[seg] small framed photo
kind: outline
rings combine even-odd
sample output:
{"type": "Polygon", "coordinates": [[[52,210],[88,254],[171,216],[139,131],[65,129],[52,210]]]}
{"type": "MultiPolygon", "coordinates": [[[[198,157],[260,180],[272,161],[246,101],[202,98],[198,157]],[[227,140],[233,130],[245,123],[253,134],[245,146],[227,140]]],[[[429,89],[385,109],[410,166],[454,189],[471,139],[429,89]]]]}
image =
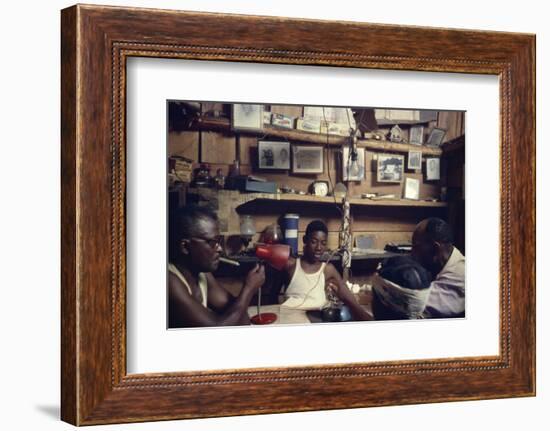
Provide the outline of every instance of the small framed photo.
{"type": "Polygon", "coordinates": [[[405,183],[404,198],[406,199],[419,200],[420,180],[418,179],[408,177],[405,179],[405,183]]]}
{"type": "Polygon", "coordinates": [[[427,146],[440,147],[443,142],[444,136],[445,138],[446,130],[444,129],[439,128],[435,128],[431,130],[427,142],[427,146]]]}
{"type": "Polygon", "coordinates": [[[418,126],[413,126],[410,128],[409,135],[409,143],[411,144],[418,145],[422,145],[423,143],[424,126],[422,126],[416,125],[418,126]]]}
{"type": "Polygon", "coordinates": [[[407,169],[412,170],[419,170],[421,169],[422,157],[422,152],[420,151],[409,151],[408,154],[408,158],[407,169]]]}
{"type": "Polygon", "coordinates": [[[440,159],[438,158],[430,158],[426,159],[426,180],[440,180],[440,159]]]}
{"type": "Polygon", "coordinates": [[[277,127],[289,129],[293,129],[295,121],[293,117],[286,115],[275,113],[273,113],[271,119],[271,123],[272,125],[277,127]]]}
{"type": "Polygon", "coordinates": [[[316,174],[323,173],[324,160],[323,155],[323,146],[316,146],[294,145],[293,148],[293,164],[292,171],[293,173],[316,174]]]}
{"type": "Polygon", "coordinates": [[[401,183],[403,179],[404,163],[404,155],[384,154],[378,155],[377,170],[377,182],[394,182],[401,183]]]}
{"type": "Polygon", "coordinates": [[[264,117],[263,110],[263,105],[255,104],[232,104],[232,128],[242,130],[242,129],[257,130],[261,130],[263,127],[263,121],[264,117]]]}
{"type": "Polygon", "coordinates": [[[274,169],[281,170],[290,169],[290,142],[268,141],[258,141],[258,165],[259,169],[274,169]]]}
{"type": "Polygon", "coordinates": [[[362,181],[365,177],[365,152],[364,148],[357,148],[357,158],[355,162],[352,160],[349,147],[343,147],[343,181],[362,181]]]}

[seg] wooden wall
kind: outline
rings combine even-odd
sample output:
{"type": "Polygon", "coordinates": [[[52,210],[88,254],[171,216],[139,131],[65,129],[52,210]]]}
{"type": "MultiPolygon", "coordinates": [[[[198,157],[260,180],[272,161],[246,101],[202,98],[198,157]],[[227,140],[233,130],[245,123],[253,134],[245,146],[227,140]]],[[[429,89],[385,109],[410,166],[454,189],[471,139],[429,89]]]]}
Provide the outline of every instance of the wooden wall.
{"type": "MultiPolygon", "coordinates": [[[[315,180],[332,180],[333,184],[342,180],[342,155],[339,147],[331,147],[325,150],[325,169],[323,174],[315,175],[298,175],[288,171],[276,171],[258,170],[257,165],[257,142],[259,138],[254,136],[206,131],[182,131],[169,133],[168,142],[168,155],[181,155],[193,160],[197,166],[199,162],[210,163],[212,176],[219,167],[226,176],[228,172],[229,164],[239,159],[242,174],[254,174],[288,187],[307,192],[309,185],[315,180]]],[[[449,220],[446,208],[391,208],[353,207],[352,211],[354,235],[372,235],[375,248],[383,248],[387,242],[410,241],[415,225],[421,220],[430,216],[438,216],[449,220]]],[[[308,223],[314,219],[322,219],[329,227],[329,248],[338,247],[338,238],[341,222],[340,214],[336,208],[328,204],[304,204],[275,202],[270,204],[246,204],[240,212],[254,215],[258,233],[287,212],[300,213],[299,235],[302,236],[308,223]]],[[[351,195],[358,197],[363,193],[373,193],[394,194],[398,197],[402,197],[404,184],[380,183],[376,182],[376,160],[379,152],[366,149],[365,156],[367,169],[365,181],[347,183],[351,195]]],[[[438,112],[437,122],[433,120],[425,130],[425,137],[429,134],[430,129],[435,126],[447,129],[446,142],[464,133],[464,112],[438,112]]],[[[441,181],[425,181],[424,162],[422,171],[405,170],[405,176],[421,180],[420,199],[439,198],[441,193],[441,186],[446,184],[445,169],[447,163],[442,162],[441,181]]],[[[302,107],[272,105],[271,111],[299,117],[302,112],[302,107]]],[[[202,112],[223,111],[227,112],[228,105],[208,103],[202,105],[202,112]]],[[[235,220],[224,219],[238,216],[230,210],[227,214],[222,211],[221,218],[228,234],[231,225],[235,226],[235,220]]],[[[405,154],[405,168],[407,164],[407,155],[405,154]]]]}

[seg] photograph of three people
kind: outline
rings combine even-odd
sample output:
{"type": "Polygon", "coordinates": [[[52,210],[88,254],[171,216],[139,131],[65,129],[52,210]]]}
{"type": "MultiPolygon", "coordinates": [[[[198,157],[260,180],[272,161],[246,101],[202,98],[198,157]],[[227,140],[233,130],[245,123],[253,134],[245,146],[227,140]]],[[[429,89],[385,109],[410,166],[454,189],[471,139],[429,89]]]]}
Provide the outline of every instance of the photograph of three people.
{"type": "Polygon", "coordinates": [[[256,104],[171,100],[167,101],[167,194],[168,200],[167,325],[168,329],[246,325],[310,324],[361,321],[466,318],[465,257],[465,111],[454,111],[358,107],[256,104]]]}

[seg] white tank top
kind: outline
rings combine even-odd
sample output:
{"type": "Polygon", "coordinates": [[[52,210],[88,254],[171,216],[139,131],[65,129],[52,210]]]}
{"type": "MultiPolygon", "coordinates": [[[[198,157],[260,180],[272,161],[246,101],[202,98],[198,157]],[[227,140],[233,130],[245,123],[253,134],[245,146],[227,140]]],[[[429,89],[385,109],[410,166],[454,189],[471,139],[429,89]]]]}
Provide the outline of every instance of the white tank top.
{"type": "Polygon", "coordinates": [[[281,305],[288,308],[293,308],[305,310],[323,309],[328,303],[325,290],[325,279],[324,270],[327,263],[322,263],[320,268],[317,272],[309,274],[302,269],[299,257],[296,262],[296,267],[291,280],[285,293],[287,300],[281,305]]]}
{"type": "MultiPolygon", "coordinates": [[[[207,281],[205,273],[199,273],[198,278],[198,285],[201,292],[202,300],[202,305],[207,309],[207,281]]],[[[187,288],[191,297],[193,294],[191,288],[185,278],[174,264],[169,263],[168,268],[169,272],[173,273],[187,288]]]]}

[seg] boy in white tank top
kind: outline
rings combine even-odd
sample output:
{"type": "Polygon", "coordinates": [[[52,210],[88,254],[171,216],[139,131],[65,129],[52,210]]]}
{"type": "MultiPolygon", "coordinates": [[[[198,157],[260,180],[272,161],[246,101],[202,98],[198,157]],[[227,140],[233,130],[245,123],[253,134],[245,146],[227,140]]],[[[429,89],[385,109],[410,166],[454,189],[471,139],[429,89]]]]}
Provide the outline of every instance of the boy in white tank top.
{"type": "Polygon", "coordinates": [[[340,284],[345,285],[339,273],[331,263],[322,262],[321,259],[327,248],[328,228],[321,220],[315,220],[308,224],[303,240],[303,256],[299,258],[290,258],[287,264],[286,270],[288,286],[285,292],[285,302],[280,306],[284,307],[305,310],[319,310],[329,305],[325,289],[325,281],[331,279],[340,284]]]}
{"type": "Polygon", "coordinates": [[[319,310],[328,306],[327,289],[344,301],[350,310],[354,320],[372,320],[371,316],[356,300],[346,285],[337,269],[330,263],[321,261],[322,257],[326,250],[327,246],[328,229],[322,221],[316,220],[308,224],[303,240],[304,245],[302,258],[290,258],[287,264],[286,270],[288,281],[288,287],[285,293],[285,301],[280,307],[304,310],[319,310]]]}

